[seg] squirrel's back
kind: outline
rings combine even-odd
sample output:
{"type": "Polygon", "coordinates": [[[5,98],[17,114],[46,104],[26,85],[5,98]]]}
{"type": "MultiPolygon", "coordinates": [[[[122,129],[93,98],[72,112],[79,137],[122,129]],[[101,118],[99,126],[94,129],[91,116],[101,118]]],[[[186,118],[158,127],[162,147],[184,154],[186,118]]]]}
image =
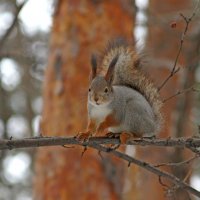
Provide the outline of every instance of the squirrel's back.
{"type": "MultiPolygon", "coordinates": [[[[139,55],[135,52],[134,47],[133,45],[130,45],[124,41],[120,40],[117,40],[110,42],[106,49],[103,53],[101,57],[100,62],[99,74],[104,74],[108,69],[109,64],[110,64],[114,57],[118,55],[118,59],[117,63],[115,67],[115,71],[114,76],[113,85],[123,85],[132,88],[140,93],[144,96],[151,106],[153,110],[158,125],[162,125],[162,116],[160,110],[162,103],[160,96],[157,89],[149,78],[143,74],[140,68],[141,63],[141,59],[139,55]]],[[[160,126],[159,128],[158,126],[158,132],[159,130],[160,126]]]]}

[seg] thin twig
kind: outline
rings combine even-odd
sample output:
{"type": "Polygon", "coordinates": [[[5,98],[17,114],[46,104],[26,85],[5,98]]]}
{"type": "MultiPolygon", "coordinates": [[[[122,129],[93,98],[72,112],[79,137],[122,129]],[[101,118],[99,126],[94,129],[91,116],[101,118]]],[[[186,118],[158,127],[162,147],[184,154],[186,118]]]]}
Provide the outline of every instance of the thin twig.
{"type": "Polygon", "coordinates": [[[166,189],[167,189],[171,186],[169,186],[164,183],[163,184],[162,177],[163,176],[159,176],[159,183],[166,189]]]}
{"type": "Polygon", "coordinates": [[[183,180],[185,183],[187,181],[190,176],[191,178],[191,176],[193,169],[191,167],[185,176],[183,180]]]}
{"type": "Polygon", "coordinates": [[[117,157],[127,161],[129,162],[137,165],[144,169],[164,178],[165,178],[171,181],[179,187],[176,188],[182,188],[186,190],[192,194],[198,197],[200,197],[200,192],[195,189],[191,187],[186,183],[180,180],[180,179],[173,175],[166,172],[164,172],[148,163],[138,160],[123,153],[115,150],[109,150],[105,147],[102,146],[98,144],[93,143],[95,144],[87,145],[89,146],[96,149],[104,152],[109,153],[117,157]]]}
{"type": "Polygon", "coordinates": [[[81,159],[87,150],[87,146],[84,146],[84,148],[81,154],[81,159]]]}
{"type": "Polygon", "coordinates": [[[196,14],[196,13],[198,6],[199,3],[198,3],[193,12],[191,16],[189,17],[185,17],[181,12],[180,15],[184,20],[185,22],[185,28],[183,32],[181,37],[180,42],[179,48],[176,56],[174,64],[170,73],[160,86],[158,87],[158,91],[160,91],[166,84],[169,80],[171,78],[180,70],[179,66],[177,69],[177,64],[181,51],[183,47],[184,39],[186,35],[189,25],[193,18],[196,14]]]}
{"type": "Polygon", "coordinates": [[[16,7],[16,11],[15,16],[10,26],[1,38],[0,41],[0,50],[2,49],[5,42],[8,37],[12,31],[16,24],[18,20],[18,17],[20,12],[24,6],[28,1],[24,1],[21,5],[17,6],[16,7]]]}
{"type": "Polygon", "coordinates": [[[173,98],[177,96],[191,91],[194,92],[199,92],[199,90],[195,89],[193,86],[182,90],[180,90],[171,96],[163,100],[163,103],[165,103],[173,98]]]}
{"type": "Polygon", "coordinates": [[[194,160],[200,157],[199,156],[199,155],[194,154],[196,155],[194,156],[193,157],[188,159],[181,162],[172,163],[172,162],[167,163],[163,163],[155,165],[153,166],[155,167],[170,166],[178,166],[186,164],[188,164],[194,160]]]}

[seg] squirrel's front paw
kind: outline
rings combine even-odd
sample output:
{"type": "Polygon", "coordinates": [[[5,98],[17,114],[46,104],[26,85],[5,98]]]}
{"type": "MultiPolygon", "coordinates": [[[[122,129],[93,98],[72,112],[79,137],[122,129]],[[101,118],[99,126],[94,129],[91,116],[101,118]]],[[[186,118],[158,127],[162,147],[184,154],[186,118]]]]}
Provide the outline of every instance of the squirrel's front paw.
{"type": "Polygon", "coordinates": [[[82,142],[87,142],[92,135],[89,131],[85,132],[79,132],[75,137],[76,139],[82,142]]]}

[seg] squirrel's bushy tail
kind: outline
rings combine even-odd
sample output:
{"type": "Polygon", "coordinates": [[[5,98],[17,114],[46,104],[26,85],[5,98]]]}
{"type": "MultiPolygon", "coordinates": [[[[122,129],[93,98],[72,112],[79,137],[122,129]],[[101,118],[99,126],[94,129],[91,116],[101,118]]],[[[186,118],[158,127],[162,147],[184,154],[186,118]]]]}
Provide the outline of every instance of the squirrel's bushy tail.
{"type": "Polygon", "coordinates": [[[154,85],[152,81],[146,76],[143,74],[140,68],[141,63],[141,59],[139,55],[135,52],[134,47],[133,45],[130,45],[123,41],[114,40],[116,41],[114,41],[113,41],[108,45],[106,50],[102,55],[100,62],[101,66],[101,72],[103,72],[107,71],[107,69],[113,58],[117,55],[119,56],[117,63],[115,67],[115,72],[114,76],[113,85],[122,85],[133,88],[139,92],[145,97],[152,107],[158,125],[157,130],[158,132],[163,121],[162,116],[160,110],[162,103],[160,96],[157,89],[154,85]]]}

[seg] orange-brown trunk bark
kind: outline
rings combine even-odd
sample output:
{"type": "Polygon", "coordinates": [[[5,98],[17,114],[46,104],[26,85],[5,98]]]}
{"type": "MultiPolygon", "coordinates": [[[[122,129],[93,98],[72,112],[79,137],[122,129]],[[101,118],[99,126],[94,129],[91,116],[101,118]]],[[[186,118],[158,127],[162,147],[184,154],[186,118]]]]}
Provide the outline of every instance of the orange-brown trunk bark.
{"type": "MultiPolygon", "coordinates": [[[[59,136],[64,135],[73,136],[86,128],[87,118],[87,112],[86,108],[88,80],[89,80],[90,56],[96,49],[103,48],[108,39],[118,36],[123,36],[128,38],[132,37],[133,22],[132,7],[128,0],[123,1],[119,0],[99,1],[101,0],[59,0],[54,18],[54,22],[52,31],[48,66],[46,72],[46,76],[44,88],[44,104],[41,127],[42,134],[46,136],[59,136]]],[[[96,151],[91,149],[87,150],[81,159],[82,148],[76,146],[73,148],[55,147],[47,148],[42,148],[37,151],[35,169],[34,193],[35,199],[40,200],[48,199],[49,200],[85,200],[119,199],[122,195],[124,167],[123,162],[117,159],[106,157],[102,160],[96,151]]]]}

